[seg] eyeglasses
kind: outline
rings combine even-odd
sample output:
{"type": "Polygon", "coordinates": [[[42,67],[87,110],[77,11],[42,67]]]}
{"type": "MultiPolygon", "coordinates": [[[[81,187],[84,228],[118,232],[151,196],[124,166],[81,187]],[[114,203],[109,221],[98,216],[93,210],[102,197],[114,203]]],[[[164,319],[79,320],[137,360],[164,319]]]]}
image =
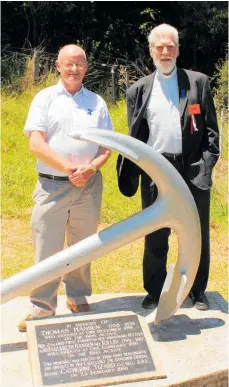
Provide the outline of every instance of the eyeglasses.
{"type": "Polygon", "coordinates": [[[61,60],[62,65],[63,64],[66,69],[71,69],[75,66],[77,68],[82,68],[84,67],[86,63],[70,63],[62,62],[61,60]]]}
{"type": "Polygon", "coordinates": [[[175,50],[177,46],[175,45],[155,45],[154,47],[157,51],[162,52],[164,49],[165,48],[169,51],[167,52],[171,52],[175,50]]]}

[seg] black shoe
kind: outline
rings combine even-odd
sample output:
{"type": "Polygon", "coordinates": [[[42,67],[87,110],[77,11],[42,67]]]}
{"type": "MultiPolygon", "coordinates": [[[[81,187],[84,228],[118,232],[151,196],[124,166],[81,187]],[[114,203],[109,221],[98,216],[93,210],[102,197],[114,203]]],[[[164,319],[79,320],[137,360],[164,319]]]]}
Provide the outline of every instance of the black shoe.
{"type": "Polygon", "coordinates": [[[142,305],[143,308],[147,309],[151,309],[155,308],[158,304],[159,300],[159,297],[151,296],[153,295],[148,294],[143,300],[141,305],[142,305]]]}
{"type": "Polygon", "coordinates": [[[197,293],[190,292],[190,295],[189,295],[192,301],[195,308],[199,310],[208,310],[209,308],[209,303],[207,298],[203,292],[197,293]]]}

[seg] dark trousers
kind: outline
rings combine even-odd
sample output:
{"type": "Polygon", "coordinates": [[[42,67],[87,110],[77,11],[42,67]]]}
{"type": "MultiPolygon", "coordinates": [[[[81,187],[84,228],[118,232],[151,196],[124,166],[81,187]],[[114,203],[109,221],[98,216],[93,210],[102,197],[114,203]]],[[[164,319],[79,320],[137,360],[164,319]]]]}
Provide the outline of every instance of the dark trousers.
{"type": "MultiPolygon", "coordinates": [[[[169,248],[168,242],[171,231],[169,228],[163,228],[150,234],[145,237],[145,244],[143,260],[143,281],[145,290],[150,294],[156,297],[159,297],[167,274],[166,268],[167,260],[167,255],[169,248]]],[[[206,290],[209,275],[210,261],[209,221],[210,215],[210,190],[200,190],[191,183],[187,181],[186,182],[194,198],[199,214],[201,226],[202,242],[202,247],[199,268],[194,283],[191,290],[196,293],[204,291],[206,290]]],[[[143,209],[155,202],[158,192],[155,183],[144,172],[141,181],[141,187],[142,207],[143,209]]],[[[181,161],[169,160],[172,164],[185,179],[181,161]]]]}

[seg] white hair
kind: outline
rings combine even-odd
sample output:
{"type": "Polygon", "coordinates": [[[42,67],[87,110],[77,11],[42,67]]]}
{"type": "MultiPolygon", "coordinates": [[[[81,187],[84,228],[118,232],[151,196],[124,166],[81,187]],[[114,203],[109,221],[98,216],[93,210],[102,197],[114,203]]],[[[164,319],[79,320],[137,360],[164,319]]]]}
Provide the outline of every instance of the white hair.
{"type": "Polygon", "coordinates": [[[157,39],[158,34],[162,33],[166,31],[171,33],[173,35],[174,39],[175,42],[177,46],[179,45],[179,41],[178,30],[172,26],[164,23],[165,24],[161,24],[153,29],[149,35],[148,37],[149,47],[153,46],[155,43],[157,39]]]}

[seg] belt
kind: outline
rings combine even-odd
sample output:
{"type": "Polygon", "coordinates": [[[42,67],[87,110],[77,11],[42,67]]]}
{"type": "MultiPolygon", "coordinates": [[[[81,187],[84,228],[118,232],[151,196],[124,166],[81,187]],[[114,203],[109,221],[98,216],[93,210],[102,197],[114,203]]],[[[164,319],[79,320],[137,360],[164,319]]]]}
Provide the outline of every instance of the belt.
{"type": "Polygon", "coordinates": [[[176,160],[180,160],[182,158],[182,154],[178,153],[180,154],[176,153],[178,154],[168,153],[165,152],[161,154],[166,158],[176,160]]]}
{"type": "Polygon", "coordinates": [[[38,175],[41,177],[46,178],[52,180],[65,181],[69,181],[69,178],[66,176],[56,176],[47,174],[39,173],[38,175]]]}

